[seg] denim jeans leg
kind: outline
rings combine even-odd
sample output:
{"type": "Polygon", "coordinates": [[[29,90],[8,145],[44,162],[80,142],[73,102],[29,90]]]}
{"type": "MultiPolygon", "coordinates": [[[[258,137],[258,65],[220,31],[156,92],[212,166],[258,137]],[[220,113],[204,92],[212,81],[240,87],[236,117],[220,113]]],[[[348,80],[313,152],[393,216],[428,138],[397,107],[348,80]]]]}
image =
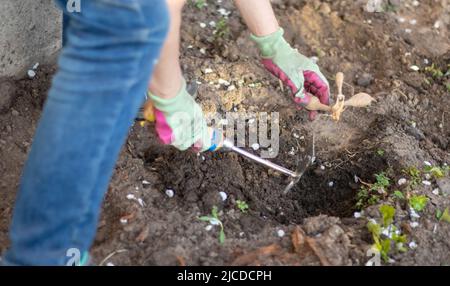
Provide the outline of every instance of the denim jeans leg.
{"type": "MultiPolygon", "coordinates": [[[[7,264],[26,265],[64,265],[67,260],[67,249],[76,248],[82,252],[88,249],[92,242],[98,217],[99,208],[121,146],[126,137],[128,129],[143,98],[153,68],[152,64],[158,56],[167,31],[168,21],[165,0],[90,0],[82,2],[82,13],[71,13],[67,29],[67,39],[59,60],[59,69],[54,78],[22,177],[10,232],[11,246],[5,257],[7,264]]],[[[59,0],[60,7],[65,7],[65,0],[59,0]]]]}

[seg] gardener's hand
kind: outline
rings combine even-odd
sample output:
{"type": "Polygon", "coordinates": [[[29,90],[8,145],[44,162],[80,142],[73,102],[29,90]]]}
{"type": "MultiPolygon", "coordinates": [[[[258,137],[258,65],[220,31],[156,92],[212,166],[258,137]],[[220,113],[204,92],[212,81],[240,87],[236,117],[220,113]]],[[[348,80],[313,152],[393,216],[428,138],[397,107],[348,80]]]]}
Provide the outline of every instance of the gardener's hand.
{"type": "MultiPolygon", "coordinates": [[[[287,43],[283,37],[284,30],[280,28],[280,30],[270,35],[263,37],[251,36],[252,40],[256,42],[261,52],[263,58],[262,62],[267,69],[289,87],[293,95],[294,102],[301,108],[307,106],[311,99],[311,96],[315,96],[324,104],[329,105],[329,85],[327,79],[320,71],[318,66],[308,58],[301,54],[287,43]]],[[[313,120],[317,114],[317,111],[310,111],[310,119],[313,120]]]]}
{"type": "Polygon", "coordinates": [[[186,82],[183,80],[182,88],[176,97],[169,99],[163,99],[149,93],[150,99],[153,105],[153,112],[155,123],[156,131],[161,141],[165,144],[170,144],[180,150],[184,151],[191,147],[196,151],[214,151],[221,147],[223,139],[222,133],[207,126],[205,117],[201,108],[195,101],[191,95],[186,90],[186,82]]]}

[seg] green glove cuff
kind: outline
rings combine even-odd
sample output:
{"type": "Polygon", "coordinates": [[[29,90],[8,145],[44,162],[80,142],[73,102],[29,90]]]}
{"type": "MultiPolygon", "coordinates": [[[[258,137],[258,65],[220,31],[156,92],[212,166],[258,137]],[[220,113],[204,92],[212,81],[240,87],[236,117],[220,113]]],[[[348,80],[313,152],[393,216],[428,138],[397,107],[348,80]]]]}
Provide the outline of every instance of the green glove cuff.
{"type": "Polygon", "coordinates": [[[165,99],[154,95],[149,91],[148,94],[153,103],[155,108],[156,108],[164,113],[172,113],[185,110],[186,98],[190,101],[191,95],[187,92],[186,87],[186,82],[183,77],[181,87],[179,91],[175,97],[169,99],[165,99]]]}
{"type": "Polygon", "coordinates": [[[273,33],[266,36],[259,37],[252,34],[250,37],[257,45],[261,53],[262,57],[266,58],[270,58],[274,57],[276,53],[279,53],[286,49],[290,50],[291,49],[290,45],[286,41],[283,36],[285,31],[280,27],[279,30],[273,33]]]}
{"type": "Polygon", "coordinates": [[[186,82],[183,78],[180,91],[174,98],[164,99],[154,95],[149,92],[148,94],[153,103],[155,110],[156,123],[155,125],[158,135],[163,143],[172,145],[181,150],[185,150],[194,145],[194,147],[204,151],[210,148],[212,144],[211,139],[212,135],[207,126],[205,118],[201,108],[187,91],[186,86],[186,82]]]}

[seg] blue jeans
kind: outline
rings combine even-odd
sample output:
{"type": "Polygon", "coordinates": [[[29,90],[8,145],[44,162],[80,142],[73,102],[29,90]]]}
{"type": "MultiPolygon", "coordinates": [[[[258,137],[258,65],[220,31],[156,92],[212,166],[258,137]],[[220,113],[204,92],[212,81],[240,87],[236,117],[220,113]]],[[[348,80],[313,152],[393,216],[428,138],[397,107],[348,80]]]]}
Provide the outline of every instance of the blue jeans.
{"type": "Polygon", "coordinates": [[[119,153],[135,116],[144,99],[148,83],[168,29],[168,14],[165,0],[81,0],[81,13],[67,13],[65,0],[57,0],[58,5],[66,12],[66,40],[59,59],[59,69],[55,76],[36,132],[31,150],[23,172],[10,231],[11,245],[4,258],[6,265],[65,265],[69,259],[68,250],[74,248],[83,253],[89,250],[95,235],[101,204],[119,153]]]}

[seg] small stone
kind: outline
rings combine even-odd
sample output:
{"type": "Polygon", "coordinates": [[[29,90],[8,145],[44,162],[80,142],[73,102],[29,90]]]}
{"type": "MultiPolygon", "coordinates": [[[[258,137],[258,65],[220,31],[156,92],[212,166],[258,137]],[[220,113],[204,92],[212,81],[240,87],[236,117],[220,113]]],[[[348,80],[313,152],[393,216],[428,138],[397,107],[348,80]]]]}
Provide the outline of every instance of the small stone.
{"type": "Polygon", "coordinates": [[[412,241],[409,243],[409,248],[412,249],[416,249],[417,247],[417,246],[416,242],[412,241]]]}
{"type": "Polygon", "coordinates": [[[216,27],[216,22],[214,21],[210,21],[209,24],[211,27],[216,27]]]}
{"type": "Polygon", "coordinates": [[[412,3],[413,6],[416,7],[420,5],[420,2],[416,0],[414,0],[412,3]]]}
{"type": "Polygon", "coordinates": [[[219,193],[222,199],[222,201],[225,201],[227,198],[227,194],[224,192],[223,191],[219,192],[219,193]]]}
{"type": "Polygon", "coordinates": [[[209,68],[206,68],[204,71],[205,74],[208,74],[213,72],[213,70],[209,68]]]}
{"type": "Polygon", "coordinates": [[[256,151],[259,149],[260,145],[257,143],[253,143],[255,144],[252,144],[251,148],[256,151]]]}
{"type": "Polygon", "coordinates": [[[284,237],[285,233],[285,231],[281,229],[277,231],[278,238],[279,237],[284,237]]]}
{"type": "Polygon", "coordinates": [[[206,26],[206,24],[202,22],[200,23],[199,24],[201,28],[205,28],[206,26]]]}
{"type": "Polygon", "coordinates": [[[321,170],[325,170],[325,166],[323,165],[321,165],[320,168],[321,170]]]}
{"type": "Polygon", "coordinates": [[[19,114],[19,112],[17,110],[13,109],[12,108],[11,114],[14,116],[18,116],[19,114]]]}
{"type": "Polygon", "coordinates": [[[410,222],[410,224],[411,228],[415,228],[419,226],[419,223],[417,222],[410,222]]]}
{"type": "Polygon", "coordinates": [[[439,189],[437,188],[435,189],[431,192],[435,195],[439,195],[439,189]]]}
{"type": "Polygon", "coordinates": [[[404,23],[406,21],[404,17],[400,17],[397,19],[399,23],[404,23]]]}
{"type": "Polygon", "coordinates": [[[334,186],[334,182],[332,181],[331,180],[328,184],[329,187],[333,187],[334,186]]]}
{"type": "Polygon", "coordinates": [[[232,91],[236,89],[236,86],[234,85],[230,85],[229,87],[228,85],[227,91],[232,91]]]}
{"type": "Polygon", "coordinates": [[[206,231],[210,231],[213,227],[214,226],[210,224],[206,226],[205,229],[206,231]]]}
{"type": "Polygon", "coordinates": [[[214,226],[215,225],[220,225],[221,222],[217,219],[213,218],[209,220],[210,224],[214,226]]]}
{"type": "Polygon", "coordinates": [[[221,8],[220,7],[217,11],[223,16],[227,17],[231,12],[226,10],[227,9],[221,8]]]}
{"type": "Polygon", "coordinates": [[[150,181],[144,180],[142,182],[143,185],[149,185],[152,183],[148,182],[150,181]]]}
{"type": "Polygon", "coordinates": [[[440,27],[440,21],[436,21],[433,26],[435,29],[439,29],[440,27]]]}
{"type": "Polygon", "coordinates": [[[205,48],[201,48],[200,50],[199,48],[199,52],[202,54],[206,54],[206,52],[205,48]]]}
{"type": "Polygon", "coordinates": [[[218,82],[219,84],[227,86],[230,86],[230,82],[223,79],[219,79],[218,82]]]}
{"type": "Polygon", "coordinates": [[[422,185],[430,186],[431,184],[431,182],[426,180],[425,180],[421,182],[424,184],[422,185]]]}
{"type": "Polygon", "coordinates": [[[34,70],[36,70],[39,66],[39,62],[38,62],[34,64],[32,68],[34,70]]]}
{"type": "Polygon", "coordinates": [[[397,183],[399,186],[403,185],[407,183],[407,179],[404,178],[400,178],[397,183]]]}
{"type": "Polygon", "coordinates": [[[433,165],[428,161],[424,161],[424,164],[427,166],[431,167],[433,165]]]}
{"type": "Polygon", "coordinates": [[[319,12],[323,14],[323,15],[327,15],[331,13],[331,9],[328,3],[322,3],[319,8],[319,12]]]}
{"type": "Polygon", "coordinates": [[[415,128],[415,124],[410,125],[412,126],[407,126],[405,127],[405,131],[410,135],[414,137],[416,139],[420,141],[425,139],[426,138],[423,132],[416,127],[415,128]]]}
{"type": "Polygon", "coordinates": [[[128,222],[128,220],[124,218],[121,218],[120,220],[121,224],[127,224],[128,222]]]}
{"type": "Polygon", "coordinates": [[[36,72],[33,70],[29,70],[28,69],[27,74],[30,79],[32,79],[36,76],[36,72]]]}
{"type": "Polygon", "coordinates": [[[445,178],[440,178],[436,180],[437,184],[439,188],[444,194],[449,195],[450,195],[450,178],[448,177],[443,177],[445,178]]]}
{"type": "Polygon", "coordinates": [[[412,19],[408,22],[412,25],[416,25],[417,24],[417,20],[416,19],[412,19]]]}
{"type": "Polygon", "coordinates": [[[363,73],[362,75],[358,77],[357,81],[357,85],[363,87],[367,87],[372,83],[373,79],[372,75],[368,73],[363,73]]]}
{"type": "Polygon", "coordinates": [[[135,200],[136,199],[135,195],[131,194],[129,194],[125,197],[130,200],[135,200]]]}
{"type": "Polygon", "coordinates": [[[410,65],[410,69],[414,71],[418,71],[421,69],[416,65],[412,65],[411,67],[410,65]]]}
{"type": "Polygon", "coordinates": [[[354,212],[354,217],[357,218],[361,218],[361,212],[354,212]]]}
{"type": "Polygon", "coordinates": [[[419,218],[420,218],[420,215],[412,208],[410,208],[410,216],[412,219],[419,218]]]}
{"type": "Polygon", "coordinates": [[[105,265],[110,267],[112,266],[115,266],[113,263],[109,262],[105,265]]]}
{"type": "Polygon", "coordinates": [[[170,198],[172,198],[174,195],[174,191],[170,189],[167,189],[165,192],[166,195],[170,198]]]}

